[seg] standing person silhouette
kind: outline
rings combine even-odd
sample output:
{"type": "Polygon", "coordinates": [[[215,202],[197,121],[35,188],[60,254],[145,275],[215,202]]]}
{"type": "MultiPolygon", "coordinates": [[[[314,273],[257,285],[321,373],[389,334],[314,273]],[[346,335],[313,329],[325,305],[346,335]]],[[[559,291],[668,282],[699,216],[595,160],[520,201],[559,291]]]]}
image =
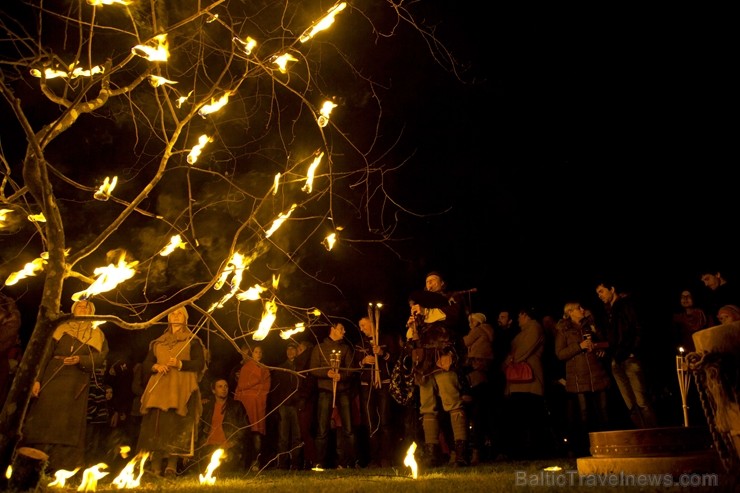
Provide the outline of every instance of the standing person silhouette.
{"type": "Polygon", "coordinates": [[[607,316],[607,335],[611,357],[611,364],[612,374],[630,415],[630,419],[637,428],[651,428],[657,425],[656,417],[650,397],[642,359],[643,355],[642,321],[638,315],[637,309],[633,300],[629,295],[618,293],[613,282],[605,281],[597,284],[596,291],[599,298],[604,304],[607,316]]]}
{"type": "MultiPolygon", "coordinates": [[[[87,320],[71,319],[58,326],[52,336],[53,348],[47,359],[41,362],[41,380],[33,383],[32,396],[36,398],[32,403],[24,424],[23,445],[41,450],[49,456],[48,465],[53,470],[63,469],[72,470],[85,465],[85,457],[88,399],[91,377],[95,371],[103,365],[108,353],[108,344],[103,332],[87,320]]],[[[89,316],[95,313],[94,303],[81,299],[72,305],[73,316],[89,316]]]]}
{"type": "Polygon", "coordinates": [[[201,396],[198,381],[205,367],[205,349],[200,339],[190,331],[187,324],[188,313],[185,307],[181,307],[168,314],[168,326],[164,333],[150,343],[148,353],[143,363],[143,371],[152,373],[141,397],[142,422],[138,442],[138,451],[152,453],[152,472],[157,475],[162,475],[162,464],[165,460],[164,478],[172,479],[176,477],[178,457],[194,457],[194,445],[197,441],[198,425],[202,410],[201,396]]]}
{"type": "Polygon", "coordinates": [[[455,466],[467,466],[468,422],[461,396],[457,370],[460,358],[457,352],[461,335],[462,306],[456,299],[445,292],[445,283],[439,272],[430,272],[425,279],[425,291],[412,293],[410,297],[411,315],[408,321],[407,339],[412,341],[415,381],[419,388],[421,414],[425,445],[424,461],[426,467],[435,467],[440,465],[440,426],[437,399],[441,400],[442,408],[449,413],[454,441],[455,466]]]}

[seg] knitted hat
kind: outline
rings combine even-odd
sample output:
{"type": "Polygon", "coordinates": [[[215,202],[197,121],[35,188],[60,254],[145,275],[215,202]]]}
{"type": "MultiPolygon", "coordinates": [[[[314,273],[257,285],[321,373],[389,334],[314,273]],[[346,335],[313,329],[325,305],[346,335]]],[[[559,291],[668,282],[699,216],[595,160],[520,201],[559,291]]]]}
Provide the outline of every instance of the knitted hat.
{"type": "Polygon", "coordinates": [[[730,317],[734,321],[740,320],[740,308],[736,305],[728,304],[730,305],[725,305],[721,307],[718,311],[718,315],[724,313],[730,317]]]}

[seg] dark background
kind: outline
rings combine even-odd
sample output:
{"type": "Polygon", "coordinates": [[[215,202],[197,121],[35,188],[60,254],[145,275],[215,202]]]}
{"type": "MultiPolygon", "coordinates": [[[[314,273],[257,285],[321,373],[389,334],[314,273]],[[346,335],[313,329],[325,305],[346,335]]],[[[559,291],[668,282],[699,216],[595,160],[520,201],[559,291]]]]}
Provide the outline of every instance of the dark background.
{"type": "MultiPolygon", "coordinates": [[[[408,50],[382,62],[389,88],[383,100],[392,127],[404,129],[400,145],[393,151],[406,163],[388,185],[388,190],[408,208],[399,217],[398,239],[386,245],[345,246],[323,262],[322,270],[330,273],[335,287],[306,294],[337,309],[330,315],[346,323],[351,338],[357,334],[353,324],[364,314],[368,301],[385,303],[380,329],[402,334],[408,311],[406,295],[423,286],[425,274],[433,269],[442,272],[452,290],[478,289],[469,299],[470,307],[494,320],[499,309],[532,305],[559,318],[563,303],[574,298],[587,307],[598,307],[594,284],[603,276],[618,275],[623,289],[639,296],[650,313],[653,331],[668,331],[670,315],[678,306],[679,292],[688,286],[702,293],[698,270],[709,263],[733,278],[737,271],[735,237],[737,222],[734,131],[737,80],[733,69],[736,59],[726,13],[707,7],[654,7],[581,3],[487,3],[430,1],[430,16],[440,21],[437,34],[461,64],[457,76],[417,53],[425,47],[417,38],[408,38],[408,50]]],[[[21,299],[25,325],[31,327],[36,307],[21,299]]],[[[131,341],[113,328],[105,328],[113,341],[131,341]]],[[[157,329],[132,345],[140,353],[157,329]]],[[[221,356],[229,366],[236,354],[226,345],[221,356]]],[[[266,354],[267,363],[280,362],[283,352],[266,354]]]]}

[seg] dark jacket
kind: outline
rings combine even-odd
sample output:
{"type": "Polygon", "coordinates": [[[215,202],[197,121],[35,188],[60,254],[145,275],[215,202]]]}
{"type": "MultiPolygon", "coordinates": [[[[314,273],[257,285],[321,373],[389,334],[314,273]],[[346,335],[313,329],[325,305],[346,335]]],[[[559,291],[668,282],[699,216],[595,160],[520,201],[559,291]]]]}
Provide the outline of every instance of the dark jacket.
{"type": "Polygon", "coordinates": [[[327,373],[331,367],[330,360],[334,351],[340,351],[340,360],[339,367],[341,378],[337,384],[337,392],[345,392],[350,390],[352,373],[351,370],[354,356],[352,348],[343,340],[339,341],[335,341],[328,337],[321,344],[313,348],[310,361],[311,374],[316,378],[319,391],[326,391],[333,392],[333,380],[328,377],[327,373]]]}
{"type": "Polygon", "coordinates": [[[272,370],[272,378],[271,401],[275,406],[286,405],[297,405],[299,396],[298,393],[301,378],[294,373],[297,369],[295,358],[292,362],[287,359],[277,367],[278,369],[272,370]],[[280,369],[289,370],[284,371],[280,369]]]}
{"type": "Polygon", "coordinates": [[[610,306],[606,305],[608,326],[607,327],[607,335],[610,349],[613,359],[617,362],[622,362],[628,359],[632,355],[639,358],[641,356],[642,344],[642,332],[643,328],[633,299],[627,295],[622,295],[610,306]]]}
{"type": "MultiPolygon", "coordinates": [[[[394,337],[388,334],[380,334],[380,345],[384,351],[383,355],[377,358],[381,382],[384,386],[390,383],[390,374],[397,357],[397,351],[394,337]]],[[[355,361],[354,366],[361,369],[360,378],[361,385],[366,385],[372,382],[375,369],[375,365],[366,365],[361,362],[368,355],[373,355],[372,344],[372,339],[361,332],[361,338],[359,343],[354,348],[355,361]]]]}
{"type": "Polygon", "coordinates": [[[557,329],[555,341],[555,352],[559,360],[565,361],[566,389],[569,393],[593,392],[605,390],[610,384],[610,378],[601,360],[597,357],[596,352],[584,352],[579,345],[583,340],[584,334],[591,334],[594,339],[596,338],[589,327],[585,328],[569,319],[562,319],[557,324],[557,329]]]}
{"type": "MultiPolygon", "coordinates": [[[[248,422],[247,416],[243,405],[239,402],[230,397],[225,400],[225,405],[218,411],[224,414],[222,425],[223,430],[226,437],[229,442],[235,444],[242,444],[245,439],[248,422]]],[[[211,426],[213,414],[216,407],[216,397],[212,397],[203,403],[203,412],[200,420],[199,429],[199,441],[201,445],[205,444],[208,437],[211,432],[211,426]]]]}

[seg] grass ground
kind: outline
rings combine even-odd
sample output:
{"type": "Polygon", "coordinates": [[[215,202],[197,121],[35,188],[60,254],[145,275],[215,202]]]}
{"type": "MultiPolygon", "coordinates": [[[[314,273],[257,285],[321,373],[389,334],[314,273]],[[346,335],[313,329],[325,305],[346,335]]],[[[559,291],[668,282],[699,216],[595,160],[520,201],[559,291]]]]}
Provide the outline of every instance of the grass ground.
{"type": "MultiPolygon", "coordinates": [[[[687,488],[667,484],[668,478],[661,476],[638,477],[620,476],[578,476],[576,460],[560,460],[548,461],[512,462],[499,462],[457,469],[447,467],[426,471],[420,471],[417,479],[413,479],[409,468],[357,469],[329,470],[320,472],[308,471],[291,472],[272,469],[238,476],[222,477],[215,471],[216,483],[210,486],[200,485],[197,474],[189,474],[170,480],[155,477],[145,476],[137,491],[175,492],[183,493],[208,491],[214,493],[258,492],[281,493],[400,493],[413,492],[472,493],[534,492],[543,493],[558,491],[599,493],[608,492],[650,493],[688,491],[695,493],[721,493],[738,491],[725,476],[707,477],[697,476],[690,478],[695,484],[687,488]],[[546,467],[559,466],[561,471],[545,471],[546,467]]],[[[119,490],[103,477],[97,486],[97,491],[119,490]]]]}

